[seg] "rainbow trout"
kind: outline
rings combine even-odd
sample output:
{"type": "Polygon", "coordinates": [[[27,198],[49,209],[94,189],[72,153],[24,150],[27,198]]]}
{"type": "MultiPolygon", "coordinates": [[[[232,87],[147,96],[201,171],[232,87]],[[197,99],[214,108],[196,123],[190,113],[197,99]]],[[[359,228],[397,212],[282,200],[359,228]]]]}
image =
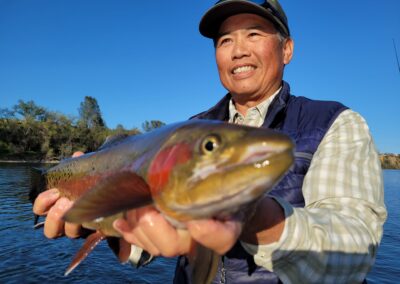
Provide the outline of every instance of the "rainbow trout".
{"type": "MultiPolygon", "coordinates": [[[[285,173],[293,162],[293,143],[287,136],[270,130],[230,124],[224,122],[205,120],[190,120],[184,122],[168,125],[145,134],[116,139],[107,140],[98,151],[62,161],[57,165],[43,172],[36,181],[30,193],[32,201],[43,189],[58,188],[61,195],[76,202],[64,217],[65,221],[81,224],[86,228],[95,230],[72,262],[66,273],[76,267],[99,241],[106,238],[120,237],[119,233],[113,229],[112,222],[117,218],[122,217],[124,211],[152,204],[176,227],[181,227],[185,221],[196,219],[213,218],[226,220],[246,211],[260,197],[268,192],[285,173]]],[[[209,283],[214,276],[218,262],[218,256],[210,250],[198,245],[193,256],[189,257],[192,261],[192,275],[194,283],[209,283]]]]}

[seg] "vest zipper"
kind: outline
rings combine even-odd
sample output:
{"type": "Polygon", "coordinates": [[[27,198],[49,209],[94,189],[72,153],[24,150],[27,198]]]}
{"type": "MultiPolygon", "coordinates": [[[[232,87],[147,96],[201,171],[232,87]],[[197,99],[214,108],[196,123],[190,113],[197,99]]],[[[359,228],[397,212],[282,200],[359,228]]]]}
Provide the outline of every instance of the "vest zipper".
{"type": "Polygon", "coordinates": [[[304,159],[309,160],[311,161],[313,157],[313,154],[305,152],[295,152],[295,156],[296,158],[300,158],[304,159]]]}
{"type": "Polygon", "coordinates": [[[221,262],[220,277],[220,282],[218,283],[222,284],[226,284],[226,272],[224,264],[224,256],[221,257],[221,262]]]}

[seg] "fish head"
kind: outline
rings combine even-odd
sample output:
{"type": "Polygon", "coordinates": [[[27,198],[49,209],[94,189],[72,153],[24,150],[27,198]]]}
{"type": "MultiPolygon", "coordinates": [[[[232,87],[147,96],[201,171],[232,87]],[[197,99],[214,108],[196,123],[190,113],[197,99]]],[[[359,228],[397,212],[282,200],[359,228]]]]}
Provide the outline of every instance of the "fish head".
{"type": "Polygon", "coordinates": [[[167,216],[180,222],[192,219],[209,218],[216,218],[234,213],[270,190],[278,182],[293,163],[293,150],[294,146],[291,139],[286,135],[267,129],[237,125],[224,122],[197,120],[178,128],[164,144],[155,156],[149,167],[147,178],[155,205],[162,212],[167,216]]]}

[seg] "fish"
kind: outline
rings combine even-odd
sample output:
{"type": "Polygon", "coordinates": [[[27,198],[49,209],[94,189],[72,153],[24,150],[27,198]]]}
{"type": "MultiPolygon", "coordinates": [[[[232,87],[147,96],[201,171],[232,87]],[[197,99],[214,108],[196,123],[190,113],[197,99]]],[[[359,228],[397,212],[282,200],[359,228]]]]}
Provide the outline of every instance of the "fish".
{"type": "MultiPolygon", "coordinates": [[[[79,224],[94,231],[88,238],[67,269],[66,274],[70,273],[89,253],[101,240],[121,239],[121,235],[112,227],[113,221],[124,216],[125,211],[152,204],[175,227],[184,229],[184,223],[191,220],[210,219],[226,220],[230,218],[243,218],[243,212],[248,212],[261,197],[269,192],[293,164],[294,156],[294,144],[288,136],[273,130],[233,124],[220,121],[194,119],[167,125],[144,134],[125,137],[111,137],[97,151],[61,161],[58,165],[36,173],[29,196],[33,203],[39,193],[49,188],[57,188],[62,196],[74,201],[74,205],[64,216],[65,221],[79,224]]],[[[216,272],[219,254],[197,244],[196,249],[188,256],[192,270],[192,279],[194,283],[210,283],[216,272]]],[[[126,257],[130,253],[120,253],[116,250],[121,262],[126,261],[126,257]]]]}

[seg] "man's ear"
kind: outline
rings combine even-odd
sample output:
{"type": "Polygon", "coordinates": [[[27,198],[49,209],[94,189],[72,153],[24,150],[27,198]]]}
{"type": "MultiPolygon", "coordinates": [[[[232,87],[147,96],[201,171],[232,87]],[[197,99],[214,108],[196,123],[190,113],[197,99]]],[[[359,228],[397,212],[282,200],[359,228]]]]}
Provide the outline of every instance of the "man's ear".
{"type": "Polygon", "coordinates": [[[294,42],[291,37],[284,39],[283,48],[283,62],[286,66],[291,61],[293,54],[294,46],[294,42]]]}

